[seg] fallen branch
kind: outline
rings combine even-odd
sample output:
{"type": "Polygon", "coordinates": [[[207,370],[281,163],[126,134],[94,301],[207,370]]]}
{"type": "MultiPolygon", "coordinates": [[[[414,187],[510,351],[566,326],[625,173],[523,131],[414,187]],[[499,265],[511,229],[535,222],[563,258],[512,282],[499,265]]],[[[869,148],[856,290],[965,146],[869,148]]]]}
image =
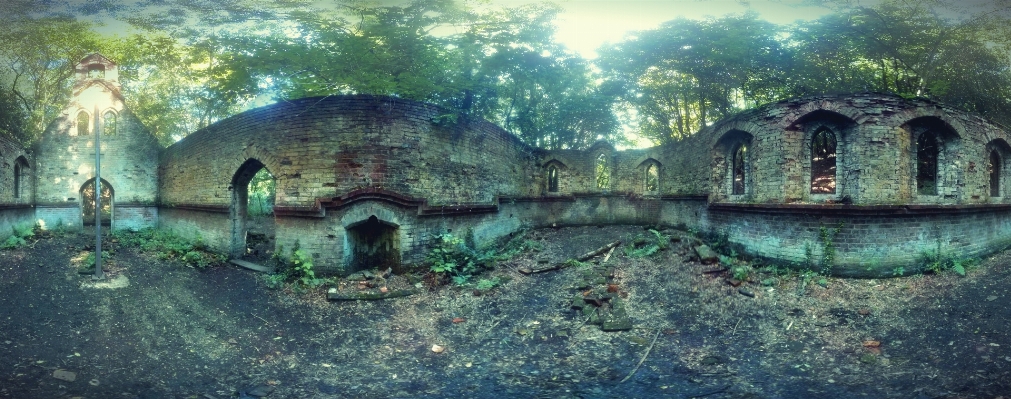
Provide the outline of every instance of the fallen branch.
{"type": "Polygon", "coordinates": [[[657,331],[652,342],[643,356],[639,362],[631,372],[622,380],[618,383],[623,383],[632,377],[637,371],[641,366],[647,357],[650,353],[656,342],[661,330],[657,328],[657,331]]]}
{"type": "Polygon", "coordinates": [[[333,301],[373,300],[378,300],[409,296],[418,292],[415,290],[397,290],[385,292],[365,292],[343,293],[338,292],[335,288],[330,290],[327,295],[327,299],[333,301]]]}
{"type": "Polygon", "coordinates": [[[716,390],[699,394],[689,396],[686,398],[692,399],[701,398],[703,397],[712,395],[725,392],[729,389],[731,385],[727,385],[723,387],[716,390]]]}
{"type": "MultiPolygon", "coordinates": [[[[576,260],[584,262],[611,250],[621,244],[620,239],[595,250],[579,256],[576,260]]],[[[522,274],[530,274],[562,269],[568,266],[568,262],[561,262],[551,265],[542,267],[518,269],[522,274]]]]}

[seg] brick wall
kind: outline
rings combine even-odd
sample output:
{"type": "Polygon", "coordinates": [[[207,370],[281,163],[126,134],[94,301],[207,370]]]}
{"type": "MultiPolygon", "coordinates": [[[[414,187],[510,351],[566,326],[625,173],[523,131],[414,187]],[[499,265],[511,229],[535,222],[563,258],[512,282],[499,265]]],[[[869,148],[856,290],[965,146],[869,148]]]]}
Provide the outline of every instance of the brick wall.
{"type": "Polygon", "coordinates": [[[82,201],[81,192],[82,186],[95,177],[95,110],[103,133],[101,137],[101,176],[113,189],[114,214],[112,223],[114,228],[150,227],[156,225],[156,219],[151,217],[156,211],[158,194],[157,175],[160,146],[139,120],[126,108],[115,80],[115,66],[103,57],[90,56],[86,62],[107,64],[107,79],[87,79],[85,75],[79,74],[71,100],[58,118],[50,123],[39,142],[32,147],[37,160],[35,202],[41,206],[36,217],[49,226],[61,222],[70,227],[81,227],[83,223],[81,212],[82,201]],[[79,131],[78,116],[86,114],[89,122],[87,131],[79,131]],[[104,117],[108,112],[115,116],[115,122],[105,126],[104,117]]]}

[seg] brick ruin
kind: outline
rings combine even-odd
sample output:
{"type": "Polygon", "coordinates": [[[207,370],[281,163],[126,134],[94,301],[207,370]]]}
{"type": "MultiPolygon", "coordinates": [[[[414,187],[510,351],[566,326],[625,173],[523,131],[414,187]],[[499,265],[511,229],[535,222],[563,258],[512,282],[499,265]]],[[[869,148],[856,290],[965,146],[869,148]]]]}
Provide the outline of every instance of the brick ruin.
{"type": "Polygon", "coordinates": [[[81,61],[71,102],[30,151],[0,140],[0,232],[22,222],[79,228],[85,224],[83,206],[95,194],[85,189],[94,177],[94,130],[102,131],[102,172],[112,200],[107,222],[115,229],[160,226],[192,238],[199,237],[212,247],[237,257],[248,247],[247,185],[257,171],[265,167],[277,181],[273,224],[277,246],[289,250],[296,244],[312,255],[318,270],[338,275],[389,264],[422,262],[437,234],[472,232],[477,242],[488,242],[525,228],[571,225],[633,224],[649,226],[676,226],[719,234],[747,254],[783,264],[819,269],[840,276],[887,277],[899,266],[909,273],[920,271],[920,258],[930,250],[958,257],[983,256],[1011,243],[1011,188],[1007,182],[1008,132],[976,115],[930,101],[870,93],[799,98],[767,105],[720,121],[677,143],[645,149],[618,150],[603,141],[585,150],[546,150],[530,147],[506,131],[481,119],[446,122],[446,111],[431,105],[390,97],[336,96],[285,101],[238,114],[196,132],[164,150],[123,104],[114,63],[97,54],[81,61]]]}

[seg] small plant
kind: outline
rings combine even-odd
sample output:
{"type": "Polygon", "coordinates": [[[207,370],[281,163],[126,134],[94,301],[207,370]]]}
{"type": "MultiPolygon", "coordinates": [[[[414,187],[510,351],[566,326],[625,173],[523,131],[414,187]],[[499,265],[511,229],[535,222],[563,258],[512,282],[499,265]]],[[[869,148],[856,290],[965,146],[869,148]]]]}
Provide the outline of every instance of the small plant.
{"type": "Polygon", "coordinates": [[[461,285],[466,284],[470,277],[486,269],[491,268],[496,257],[493,250],[481,252],[466,244],[466,240],[465,240],[448,233],[437,236],[437,246],[431,249],[427,259],[431,264],[430,271],[443,276],[448,276],[454,284],[461,285]]]}
{"type": "Polygon", "coordinates": [[[204,242],[199,233],[195,234],[196,239],[188,240],[169,230],[163,230],[148,228],[134,232],[123,230],[114,232],[114,237],[123,245],[137,247],[146,252],[153,253],[158,259],[167,260],[177,260],[189,266],[202,269],[224,262],[226,257],[211,250],[204,242]]]}
{"type": "Polygon", "coordinates": [[[670,237],[654,229],[650,229],[651,236],[638,235],[633,241],[631,245],[625,247],[624,251],[626,256],[634,258],[648,257],[667,248],[670,241],[670,237]]]}
{"type": "Polygon", "coordinates": [[[733,279],[740,281],[747,281],[751,275],[752,269],[751,265],[743,264],[731,266],[731,274],[733,279]]]}
{"type": "Polygon", "coordinates": [[[900,266],[893,268],[892,275],[900,277],[904,275],[905,275],[905,271],[904,267],[900,266]]]}
{"type": "Polygon", "coordinates": [[[326,280],[317,278],[313,269],[314,265],[311,256],[301,249],[297,249],[292,252],[291,260],[292,270],[297,281],[303,285],[309,287],[319,287],[326,280]]]}
{"type": "Polygon", "coordinates": [[[490,279],[480,279],[475,286],[476,290],[486,291],[501,285],[501,280],[497,277],[490,279]]]}
{"type": "Polygon", "coordinates": [[[842,228],[844,224],[840,222],[836,228],[828,228],[824,226],[820,226],[819,237],[822,243],[822,262],[821,269],[826,272],[834,266],[836,253],[834,240],[842,228]]]}
{"type": "Polygon", "coordinates": [[[565,260],[564,264],[566,267],[585,268],[589,267],[591,263],[583,262],[579,261],[579,260],[572,258],[565,260]]]}
{"type": "Polygon", "coordinates": [[[12,235],[5,240],[0,246],[0,249],[15,249],[27,245],[27,241],[35,236],[35,232],[40,228],[39,225],[25,224],[12,226],[12,235]]]}

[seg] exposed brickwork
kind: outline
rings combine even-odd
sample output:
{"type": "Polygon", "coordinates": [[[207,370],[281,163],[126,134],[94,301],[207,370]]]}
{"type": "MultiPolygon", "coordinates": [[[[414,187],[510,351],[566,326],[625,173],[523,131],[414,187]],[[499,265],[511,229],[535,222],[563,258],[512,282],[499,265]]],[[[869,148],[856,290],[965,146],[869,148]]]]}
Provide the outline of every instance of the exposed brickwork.
{"type": "Polygon", "coordinates": [[[48,225],[63,224],[73,227],[82,227],[81,208],[82,204],[81,189],[84,184],[95,177],[95,151],[96,109],[99,128],[104,130],[101,138],[101,177],[112,186],[114,194],[113,201],[115,210],[112,222],[114,228],[130,228],[156,225],[156,219],[146,216],[156,214],[157,193],[157,169],[160,147],[155,139],[135,116],[125,107],[117,79],[117,68],[112,62],[96,54],[86,58],[77,66],[77,79],[70,102],[59,117],[48,126],[41,139],[32,149],[37,157],[35,201],[45,207],[38,207],[37,217],[48,225]],[[87,75],[88,68],[98,65],[104,68],[104,77],[92,78],[87,75]],[[78,117],[83,114],[88,116],[88,132],[79,132],[78,117]],[[104,118],[107,113],[114,115],[115,123],[105,127],[104,118]],[[120,212],[118,208],[137,210],[120,212]]]}
{"type": "Polygon", "coordinates": [[[111,110],[117,114],[117,135],[103,137],[103,176],[115,188],[114,227],[133,228],[157,224],[206,242],[222,251],[241,252],[245,231],[242,186],[262,164],[277,180],[275,219],[277,244],[289,250],[296,245],[313,255],[320,272],[348,273],[365,231],[381,231],[384,248],[394,248],[405,263],[421,262],[438,234],[472,232],[479,242],[487,242],[526,227],[608,224],[677,225],[724,233],[748,253],[801,267],[822,267],[834,274],[876,277],[917,270],[917,262],[929,250],[960,257],[978,256],[1003,247],[1011,240],[1011,151],[1006,130],[983,119],[936,103],[877,94],[810,97],[775,103],[722,120],[681,141],[660,147],[623,151],[601,142],[585,150],[550,151],[531,148],[501,129],[484,121],[438,122],[448,112],[430,105],[384,97],[360,96],[310,98],[279,103],[239,114],[194,133],[162,152],[140,124],[122,105],[114,64],[100,56],[90,56],[80,63],[72,102],[30,154],[12,143],[0,142],[0,230],[31,218],[33,204],[36,219],[80,225],[80,186],[93,175],[93,135],[78,134],[77,115],[111,110]],[[917,189],[917,140],[926,133],[938,136],[936,195],[922,195],[917,189]],[[827,128],[836,142],[834,175],[821,175],[819,189],[835,192],[812,193],[813,168],[812,137],[827,128]],[[28,184],[23,196],[11,195],[13,161],[23,156],[28,184]],[[744,193],[734,193],[731,170],[734,150],[743,145],[744,193]],[[837,228],[835,265],[822,265],[824,246],[821,230],[837,228]],[[992,197],[988,169],[991,152],[1000,159],[1001,184],[992,197]],[[599,156],[606,158],[608,185],[598,188],[596,165],[599,156]],[[658,169],[658,189],[646,190],[646,172],[652,165],[658,169]],[[558,191],[549,192],[548,168],[558,168],[558,191]],[[105,77],[87,76],[94,65],[105,67],[105,77]]]}

